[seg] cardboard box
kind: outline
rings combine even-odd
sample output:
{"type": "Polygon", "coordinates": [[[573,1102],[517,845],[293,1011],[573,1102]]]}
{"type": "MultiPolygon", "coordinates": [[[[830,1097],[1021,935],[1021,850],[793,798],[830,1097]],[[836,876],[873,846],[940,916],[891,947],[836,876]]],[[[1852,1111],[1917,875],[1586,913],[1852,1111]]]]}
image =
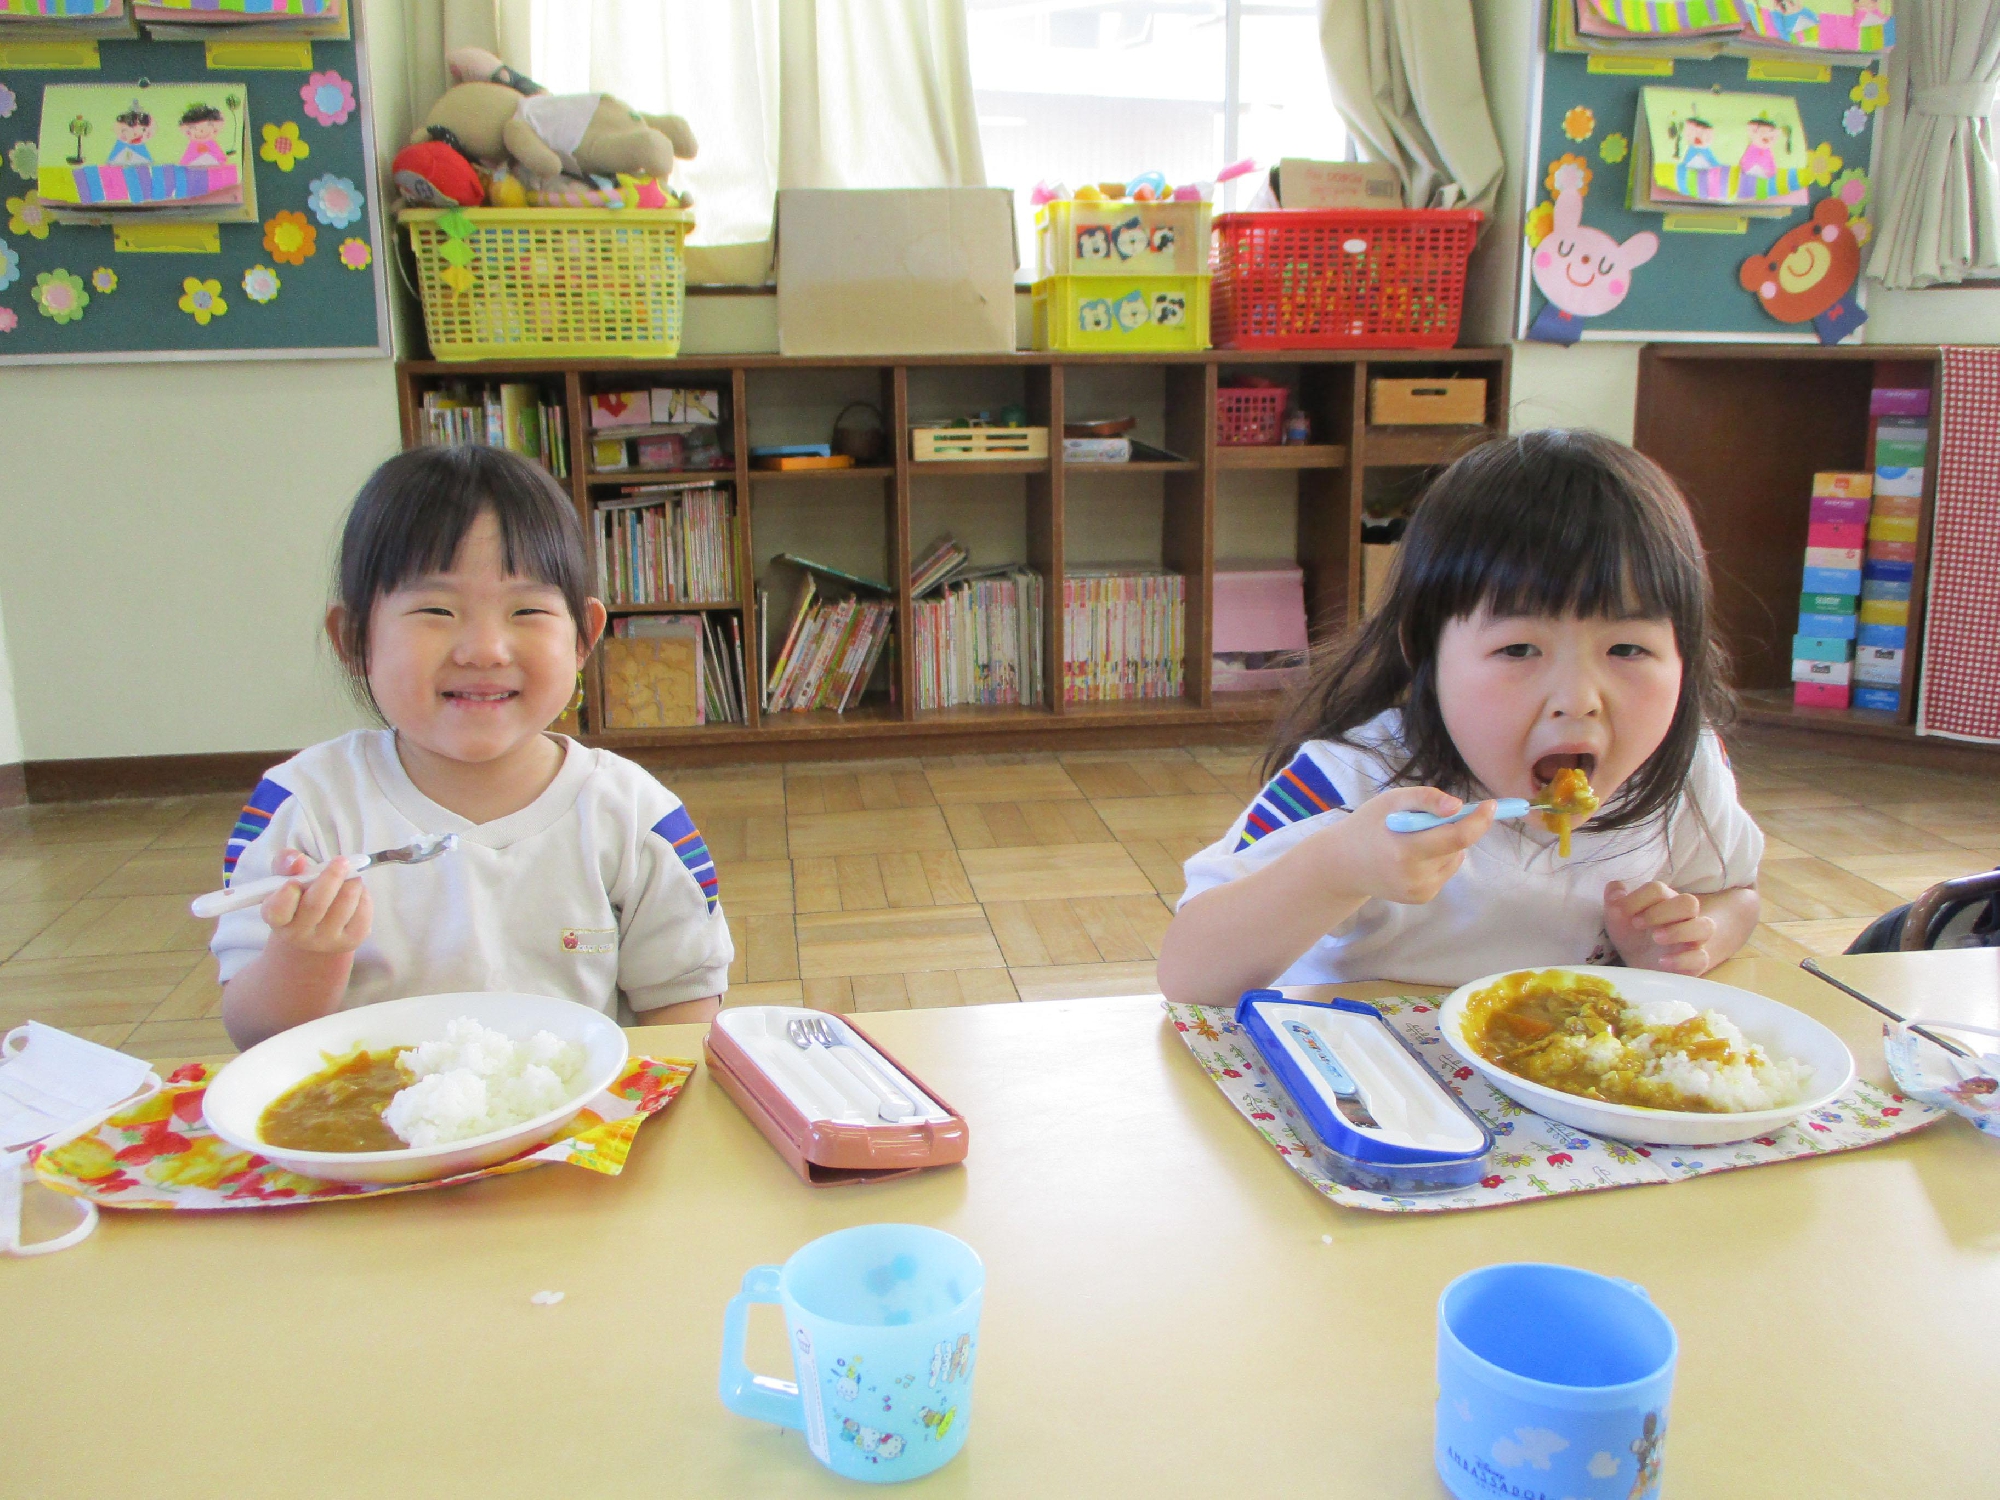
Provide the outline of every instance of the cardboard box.
{"type": "Polygon", "coordinates": [[[1858,618],[1861,626],[1875,625],[1908,626],[1910,605],[1908,600],[1901,601],[1864,599],[1860,607],[1858,618]]]}
{"type": "Polygon", "coordinates": [[[1908,601],[1911,596],[1911,583],[1907,581],[1876,580],[1864,578],[1862,600],[1867,601],[1908,601]]]}
{"type": "Polygon", "coordinates": [[[1794,682],[1848,685],[1851,679],[1852,662],[1846,659],[1838,661],[1794,658],[1792,665],[1792,678],[1794,682]]]}
{"type": "Polygon", "coordinates": [[[1857,616],[1852,613],[1827,614],[1801,613],[1798,622],[1798,636],[1825,640],[1836,640],[1850,643],[1854,640],[1857,627],[1857,616]]]}
{"type": "Polygon", "coordinates": [[[1865,543],[1866,524],[1858,521],[1815,521],[1808,526],[1808,549],[1860,549],[1865,543]]]}
{"type": "Polygon", "coordinates": [[[1017,259],[1011,192],[1005,188],[957,188],[854,190],[798,188],[778,192],[776,218],[778,330],[781,352],[787,355],[872,355],[1012,352],[1015,348],[1015,274],[1017,259]]]}
{"type": "Polygon", "coordinates": [[[1399,543],[1364,543],[1362,547],[1363,573],[1362,597],[1364,614],[1372,614],[1380,605],[1386,594],[1390,570],[1398,551],[1399,543]]]}
{"type": "Polygon", "coordinates": [[[1857,523],[1865,526],[1871,512],[1871,501],[1866,497],[1836,497],[1814,496],[1810,503],[1809,523],[1857,523]]]}
{"type": "Polygon", "coordinates": [[[1904,517],[1914,519],[1921,514],[1922,500],[1916,496],[1886,495],[1878,494],[1872,503],[1871,518],[1875,516],[1904,517]]]}
{"type": "Polygon", "coordinates": [[[1887,515],[1871,516],[1867,535],[1870,541],[1913,543],[1917,540],[1918,518],[1887,515]]]}
{"type": "Polygon", "coordinates": [[[1369,381],[1369,423],[1376,425],[1478,426],[1485,424],[1487,382],[1483,379],[1401,379],[1383,378],[1369,381]]]}
{"type": "Polygon", "coordinates": [[[1879,566],[1889,570],[1873,575],[1889,579],[1906,580],[1912,578],[1916,544],[1912,542],[1873,541],[1868,545],[1863,568],[1879,566]]]}
{"type": "Polygon", "coordinates": [[[1857,607],[1857,599],[1855,595],[1822,593],[1801,593],[1800,610],[1802,615],[1854,615],[1857,607]]]}
{"type": "Polygon", "coordinates": [[[1802,585],[1804,591],[1859,595],[1863,575],[1858,567],[1851,570],[1810,567],[1804,569],[1802,585]]]}
{"type": "Polygon", "coordinates": [[[1902,649],[1907,646],[1907,627],[1900,625],[1876,624],[1861,624],[1857,633],[1857,649],[1871,647],[1902,649]]]}
{"type": "Polygon", "coordinates": [[[1931,404],[1931,391],[1927,388],[1877,388],[1870,391],[1870,412],[1871,416],[1928,416],[1931,404]]]}
{"type": "Polygon", "coordinates": [[[1795,703],[1801,706],[1820,708],[1844,709],[1849,706],[1849,684],[1799,682],[1794,685],[1795,703]]]}
{"type": "Polygon", "coordinates": [[[1308,645],[1303,569],[1286,563],[1267,567],[1222,565],[1215,568],[1212,587],[1213,606],[1212,649],[1218,653],[1305,651],[1308,645]]]}
{"type": "Polygon", "coordinates": [[[1856,651],[1854,681],[1900,687],[1906,652],[1902,648],[1868,647],[1856,651]]]}
{"type": "Polygon", "coordinates": [[[1331,162],[1284,157],[1276,170],[1275,191],[1283,209],[1400,209],[1405,205],[1401,175],[1393,164],[1378,162],[1331,162]]]}
{"type": "Polygon", "coordinates": [[[1843,662],[1851,659],[1854,648],[1852,639],[1830,638],[1820,638],[1801,634],[1793,636],[1793,656],[1795,661],[1826,662],[1843,662]]]}
{"type": "Polygon", "coordinates": [[[1891,466],[1877,466],[1874,496],[1920,497],[1923,492],[1925,469],[1921,467],[1891,466]]]}
{"type": "Polygon", "coordinates": [[[1857,571],[1861,568],[1863,559],[1860,544],[1848,547],[1821,547],[1809,546],[1805,552],[1805,566],[1808,571],[1827,570],[1857,571]]]}
{"type": "Polygon", "coordinates": [[[1873,473],[1849,472],[1820,472],[1813,475],[1813,497],[1838,498],[1868,498],[1872,495],[1873,473]]]}
{"type": "Polygon", "coordinates": [[[1855,708],[1889,712],[1900,712],[1900,693],[1897,689],[1878,686],[1854,687],[1850,705],[1855,708]]]}

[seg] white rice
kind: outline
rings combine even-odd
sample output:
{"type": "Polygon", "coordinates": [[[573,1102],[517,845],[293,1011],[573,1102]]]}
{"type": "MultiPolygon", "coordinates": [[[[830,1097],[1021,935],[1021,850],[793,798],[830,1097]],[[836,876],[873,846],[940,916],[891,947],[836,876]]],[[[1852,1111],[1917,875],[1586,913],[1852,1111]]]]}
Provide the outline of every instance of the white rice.
{"type": "Polygon", "coordinates": [[[385,1124],[410,1147],[429,1149],[517,1125],[560,1107],[576,1093],[586,1061],[584,1049],[543,1030],[519,1043],[467,1016],[449,1022],[444,1039],[406,1049],[399,1062],[415,1081],[394,1096],[382,1115],[385,1124]]]}
{"type": "Polygon", "coordinates": [[[1701,1016],[1711,1035],[1729,1044],[1728,1056],[1720,1062],[1697,1060],[1678,1048],[1666,1045],[1660,1032],[1638,1029],[1622,1043],[1612,1039],[1614,1047],[1629,1048],[1631,1054],[1644,1060],[1642,1076],[1667,1084],[1689,1098],[1702,1100],[1719,1112],[1740,1112],[1780,1108],[1806,1097],[1814,1078],[1810,1067],[1793,1058],[1771,1058],[1760,1045],[1746,1039],[1740,1029],[1723,1014],[1713,1009],[1700,1013],[1681,1001],[1655,1001],[1627,1006],[1624,1017],[1627,1027],[1668,1028],[1701,1016]]]}

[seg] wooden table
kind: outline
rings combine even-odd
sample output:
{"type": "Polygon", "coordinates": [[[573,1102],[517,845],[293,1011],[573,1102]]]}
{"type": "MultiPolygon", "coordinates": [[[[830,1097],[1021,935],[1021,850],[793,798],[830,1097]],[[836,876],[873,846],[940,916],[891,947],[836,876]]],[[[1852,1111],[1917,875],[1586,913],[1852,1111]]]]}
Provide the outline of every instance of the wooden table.
{"type": "MultiPolygon", "coordinates": [[[[1441,1497],[1431,1460],[1435,1300],[1448,1279],[1484,1262],[1546,1258],[1637,1279],[1676,1323],[1683,1344],[1665,1474],[1672,1496],[1871,1497],[1991,1494],[2000,1464],[2000,1151],[1958,1120],[1866,1152],[1643,1188],[1425,1218],[1342,1211],[1286,1169],[1203,1076],[1151,998],[1128,998],[875,1014],[867,1025],[968,1115],[973,1137],[968,1167],[865,1188],[806,1189],[704,1073],[641,1136],[622,1179],[556,1167],[447,1192],[215,1217],[115,1214],[79,1249],[0,1265],[0,1491],[25,1497],[202,1496],[756,1497],[859,1493],[812,1463],[800,1437],[727,1414],[715,1393],[722,1309],[744,1271],[829,1230],[870,1219],[928,1222],[965,1237],[987,1261],[989,1281],[969,1443],[959,1460],[913,1488],[945,1496],[1441,1497]],[[543,1288],[567,1294],[557,1307],[530,1304],[543,1288]]],[[[1882,1077],[1878,1016],[1791,966],[1745,959],[1720,975],[1814,1013],[1846,1037],[1867,1077],[1882,1077]]],[[[696,1056],[699,1032],[685,1026],[633,1034],[645,1051],[696,1056]]],[[[786,1374],[772,1320],[756,1326],[752,1361],[786,1374]]]]}
{"type": "MultiPolygon", "coordinates": [[[[1918,1018],[2000,1027],[2000,948],[1968,949],[1837,956],[1813,960],[1816,968],[1894,1019],[1918,1018]]],[[[1953,1039],[1960,1043],[1980,1040],[1961,1036],[1953,1039]]]]}

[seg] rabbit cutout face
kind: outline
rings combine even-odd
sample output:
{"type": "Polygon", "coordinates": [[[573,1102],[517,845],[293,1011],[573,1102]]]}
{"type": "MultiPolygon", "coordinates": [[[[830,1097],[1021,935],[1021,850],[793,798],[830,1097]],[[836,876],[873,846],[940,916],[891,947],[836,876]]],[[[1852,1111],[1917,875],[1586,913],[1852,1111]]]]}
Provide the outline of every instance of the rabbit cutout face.
{"type": "Polygon", "coordinates": [[[1552,230],[1533,251],[1533,279],[1546,298],[1563,312],[1578,317],[1598,316],[1617,307],[1629,293],[1632,272],[1655,255],[1660,241],[1652,232],[1637,233],[1621,243],[1608,234],[1581,224],[1583,196],[1577,188],[1573,169],[1567,167],[1558,173],[1552,230]]]}

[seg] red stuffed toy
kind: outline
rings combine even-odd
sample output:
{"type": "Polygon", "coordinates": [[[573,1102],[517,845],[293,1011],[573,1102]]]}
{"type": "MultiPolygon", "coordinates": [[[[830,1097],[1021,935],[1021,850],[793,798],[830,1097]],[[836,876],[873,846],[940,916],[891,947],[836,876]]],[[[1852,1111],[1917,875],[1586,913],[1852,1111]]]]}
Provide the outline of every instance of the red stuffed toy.
{"type": "Polygon", "coordinates": [[[435,138],[405,147],[392,161],[392,178],[406,202],[415,206],[443,208],[480,205],[485,199],[485,185],[471,161],[451,144],[435,138]]]}

